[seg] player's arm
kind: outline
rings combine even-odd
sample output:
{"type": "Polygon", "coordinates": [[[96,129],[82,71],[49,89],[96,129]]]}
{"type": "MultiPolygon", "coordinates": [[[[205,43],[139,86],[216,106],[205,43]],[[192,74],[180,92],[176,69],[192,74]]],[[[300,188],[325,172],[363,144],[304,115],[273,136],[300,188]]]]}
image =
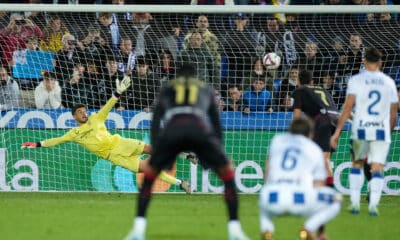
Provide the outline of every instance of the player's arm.
{"type": "Polygon", "coordinates": [[[331,138],[331,145],[334,150],[337,146],[337,145],[341,130],[342,130],[348,118],[349,119],[351,116],[353,107],[355,103],[355,96],[353,95],[347,95],[343,108],[342,112],[339,118],[336,129],[334,133],[331,138]]]}
{"type": "Polygon", "coordinates": [[[162,105],[161,99],[163,99],[163,92],[161,92],[159,97],[156,101],[154,110],[153,115],[150,132],[151,140],[151,144],[154,144],[158,138],[160,132],[161,124],[161,119],[164,114],[165,111],[163,106],[162,105]]]}
{"type": "Polygon", "coordinates": [[[395,104],[391,104],[390,115],[390,125],[392,131],[395,127],[397,122],[398,103],[393,103],[395,104]]]}
{"type": "Polygon", "coordinates": [[[100,120],[105,121],[110,111],[115,105],[119,99],[122,93],[123,93],[128,89],[131,84],[131,80],[130,77],[126,76],[120,81],[118,78],[116,81],[116,90],[113,95],[107,102],[99,111],[97,114],[97,116],[100,120]]]}
{"type": "Polygon", "coordinates": [[[70,133],[72,130],[66,134],[60,137],[54,138],[49,139],[38,142],[24,142],[21,146],[21,148],[28,148],[47,147],[51,147],[65,143],[71,141],[70,133]]]}
{"type": "Polygon", "coordinates": [[[215,96],[212,92],[211,96],[212,96],[209,112],[210,119],[216,135],[221,141],[221,144],[223,139],[222,133],[222,129],[221,125],[219,109],[216,100],[215,96]]]}
{"type": "Polygon", "coordinates": [[[293,91],[293,119],[301,117],[302,113],[302,104],[299,94],[300,96],[300,92],[299,91],[295,91],[294,93],[293,91]]]}
{"type": "Polygon", "coordinates": [[[390,119],[390,128],[393,132],[393,130],[395,127],[397,122],[397,118],[399,105],[399,96],[393,81],[391,93],[391,98],[390,119]]]}

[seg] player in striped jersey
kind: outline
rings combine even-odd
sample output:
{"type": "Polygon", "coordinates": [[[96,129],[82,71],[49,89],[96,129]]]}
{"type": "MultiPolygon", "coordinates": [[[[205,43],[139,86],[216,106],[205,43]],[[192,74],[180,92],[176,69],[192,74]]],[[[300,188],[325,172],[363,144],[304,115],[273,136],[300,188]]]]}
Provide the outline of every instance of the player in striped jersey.
{"type": "Polygon", "coordinates": [[[363,175],[362,173],[363,161],[368,154],[368,163],[371,164],[371,170],[372,178],[370,182],[370,190],[369,213],[372,216],[378,216],[378,211],[377,207],[379,203],[383,186],[383,170],[389,150],[391,139],[390,135],[395,125],[397,119],[398,97],[395,85],[394,80],[380,71],[382,63],[382,55],[378,49],[370,48],[365,51],[365,71],[359,73],[349,79],[346,100],[334,134],[331,139],[331,147],[336,148],[341,131],[346,121],[350,116],[354,106],[354,112],[352,128],[352,146],[354,157],[353,165],[349,177],[351,206],[350,207],[351,212],[355,214],[359,213],[361,189],[363,184],[363,175]]]}

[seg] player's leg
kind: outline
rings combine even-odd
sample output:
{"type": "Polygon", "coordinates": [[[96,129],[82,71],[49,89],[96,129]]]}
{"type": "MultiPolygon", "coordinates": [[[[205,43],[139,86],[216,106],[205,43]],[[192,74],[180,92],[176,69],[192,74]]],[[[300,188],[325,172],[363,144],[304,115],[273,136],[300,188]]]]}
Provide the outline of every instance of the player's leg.
{"type": "MultiPolygon", "coordinates": [[[[177,185],[183,190],[187,193],[191,193],[191,189],[190,185],[187,181],[178,179],[173,176],[170,175],[166,172],[162,170],[157,177],[158,178],[170,184],[177,185]]],[[[142,173],[146,167],[150,158],[147,158],[139,162],[139,168],[138,172],[142,173]]]]}
{"type": "Polygon", "coordinates": [[[265,185],[264,185],[262,189],[260,190],[259,199],[259,210],[261,237],[262,240],[269,240],[273,239],[273,234],[275,230],[275,227],[272,220],[274,209],[275,211],[279,204],[277,200],[278,200],[278,194],[280,194],[269,186],[265,185]]]}
{"type": "Polygon", "coordinates": [[[367,194],[366,198],[367,202],[369,202],[370,196],[370,182],[372,177],[371,172],[371,167],[369,163],[368,165],[368,156],[365,160],[364,158],[363,170],[365,179],[367,180],[367,194]]]}
{"type": "Polygon", "coordinates": [[[317,239],[327,239],[325,231],[325,228],[320,228],[335,217],[340,211],[342,199],[341,195],[336,193],[332,188],[324,187],[316,189],[312,195],[314,196],[317,201],[312,205],[312,209],[308,215],[309,216],[304,225],[304,239],[310,238],[312,240],[314,236],[317,239]]]}
{"type": "Polygon", "coordinates": [[[331,163],[331,155],[332,149],[330,145],[330,139],[332,135],[332,132],[334,132],[334,128],[331,123],[331,121],[328,115],[321,115],[321,116],[315,119],[315,131],[313,140],[320,146],[323,151],[323,154],[325,162],[325,168],[327,172],[327,176],[326,183],[328,186],[333,187],[334,183],[333,178],[333,173],[331,163]]]}
{"type": "Polygon", "coordinates": [[[146,222],[147,224],[146,215],[147,211],[152,195],[152,187],[154,182],[156,178],[164,167],[172,165],[174,161],[174,155],[168,150],[168,146],[163,144],[158,146],[154,149],[152,157],[146,163],[141,165],[141,170],[144,174],[144,179],[138,196],[137,205],[137,215],[134,220],[133,227],[126,239],[144,239],[146,228],[146,222]]]}
{"type": "Polygon", "coordinates": [[[234,169],[231,161],[227,161],[229,162],[215,169],[217,174],[224,184],[224,197],[226,205],[228,209],[228,213],[229,219],[228,226],[229,238],[237,240],[248,240],[247,236],[243,232],[240,222],[238,218],[238,195],[236,190],[236,186],[234,180],[234,169]]]}
{"type": "Polygon", "coordinates": [[[385,142],[381,141],[370,142],[370,148],[368,154],[368,162],[371,166],[371,173],[372,177],[370,183],[370,192],[369,211],[370,216],[377,216],[378,212],[377,207],[380,201],[382,191],[383,187],[383,168],[386,162],[386,159],[389,151],[390,143],[385,142]]]}
{"type": "Polygon", "coordinates": [[[349,176],[350,198],[351,205],[349,209],[352,214],[358,214],[360,210],[360,205],[361,191],[364,181],[364,175],[362,171],[365,157],[367,156],[368,146],[367,142],[362,140],[352,140],[351,143],[352,168],[351,168],[349,176]]]}

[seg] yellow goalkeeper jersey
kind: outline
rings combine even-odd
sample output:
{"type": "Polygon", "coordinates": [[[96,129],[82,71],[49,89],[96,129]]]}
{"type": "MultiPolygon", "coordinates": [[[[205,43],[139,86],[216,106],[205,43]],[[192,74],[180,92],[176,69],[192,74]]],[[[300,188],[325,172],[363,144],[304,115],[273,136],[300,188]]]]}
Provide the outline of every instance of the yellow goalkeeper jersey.
{"type": "Polygon", "coordinates": [[[110,110],[113,108],[117,101],[115,97],[109,99],[104,107],[100,109],[100,111],[94,114],[89,117],[87,122],[78,127],[74,128],[69,131],[63,136],[46,140],[41,143],[43,147],[50,147],[69,142],[76,142],[84,148],[95,155],[104,159],[108,159],[111,150],[120,142],[121,136],[117,134],[113,135],[109,133],[105,125],[105,121],[110,110]]]}

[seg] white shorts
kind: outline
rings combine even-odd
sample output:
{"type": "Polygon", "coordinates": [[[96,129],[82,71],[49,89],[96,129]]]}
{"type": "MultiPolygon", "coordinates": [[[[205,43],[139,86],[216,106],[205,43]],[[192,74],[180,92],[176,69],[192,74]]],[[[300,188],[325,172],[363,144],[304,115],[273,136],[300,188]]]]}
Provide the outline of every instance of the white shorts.
{"type": "Polygon", "coordinates": [[[333,204],[336,194],[334,189],[326,187],[315,188],[309,187],[305,188],[300,186],[295,186],[287,184],[276,184],[272,185],[264,185],[260,192],[259,202],[260,214],[266,214],[270,216],[277,216],[287,214],[306,217],[311,215],[328,205],[333,204]]]}
{"type": "Polygon", "coordinates": [[[379,141],[370,141],[354,139],[352,141],[352,146],[353,156],[355,160],[362,160],[368,157],[368,162],[369,164],[374,163],[379,163],[384,165],[386,162],[387,156],[389,152],[390,147],[390,143],[389,142],[379,141]]]}

